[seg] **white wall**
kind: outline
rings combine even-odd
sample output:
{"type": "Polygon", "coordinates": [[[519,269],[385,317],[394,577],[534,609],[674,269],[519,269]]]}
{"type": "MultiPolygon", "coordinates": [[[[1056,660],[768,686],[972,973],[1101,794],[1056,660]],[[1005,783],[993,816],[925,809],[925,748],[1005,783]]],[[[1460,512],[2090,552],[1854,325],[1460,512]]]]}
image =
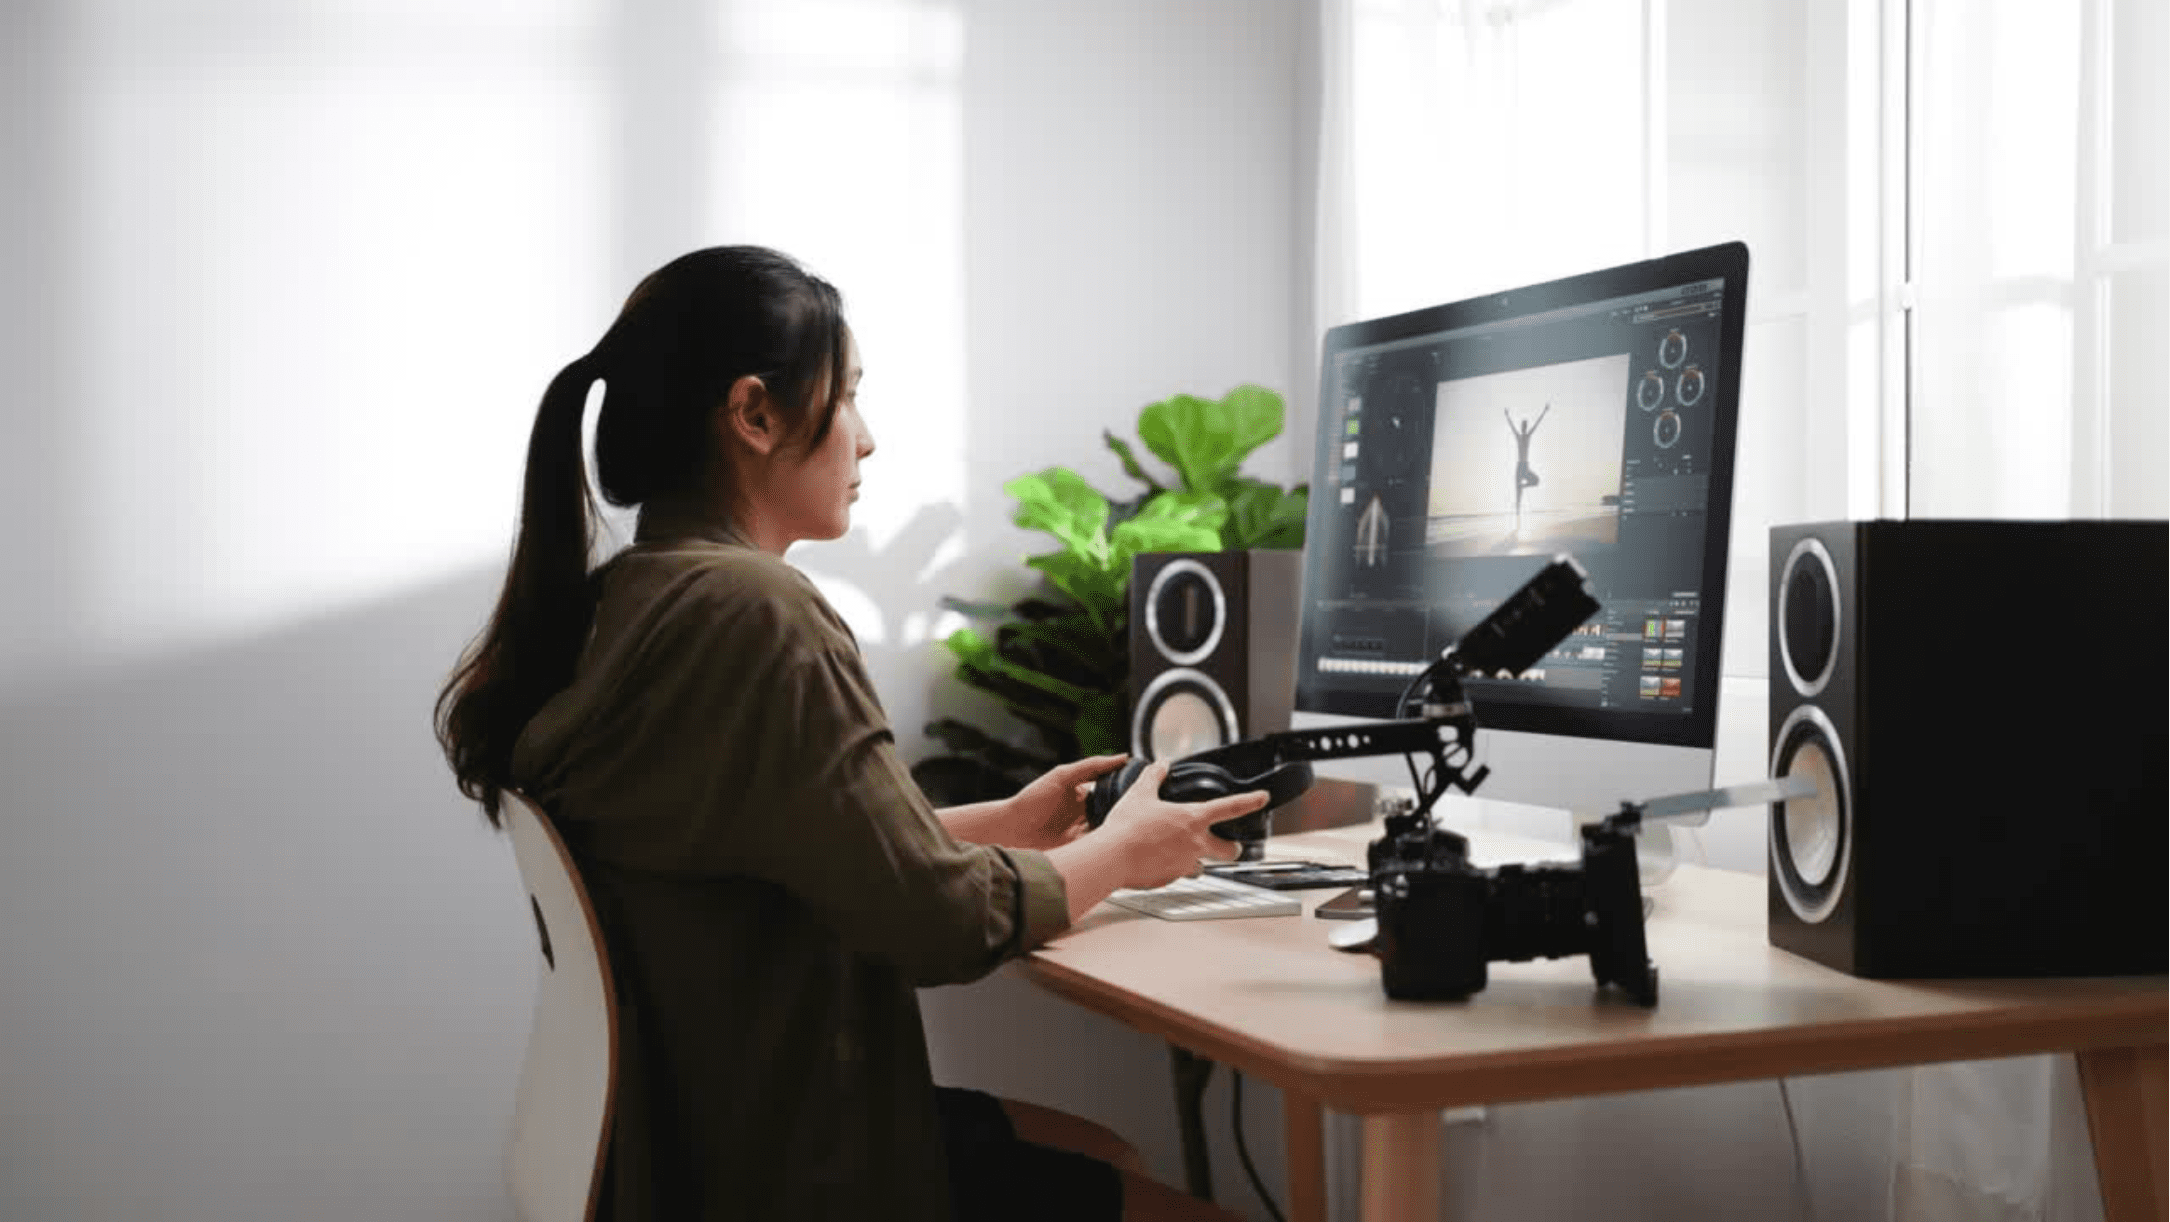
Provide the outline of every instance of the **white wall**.
{"type": "MultiPolygon", "coordinates": [[[[1008,525],[1002,479],[1060,461],[1119,487],[1098,435],[1168,393],[1289,382],[1296,296],[1299,4],[1223,0],[1035,5],[867,0],[789,5],[670,0],[256,4],[247,0],[15,0],[0,10],[0,420],[0,512],[12,539],[0,610],[0,966],[0,1217],[30,1221],[507,1217],[499,1161],[532,982],[533,944],[508,849],[456,795],[428,733],[435,686],[487,611],[508,536],[525,427],[548,374],[592,342],[637,274],[691,245],[753,239],[796,252],[844,288],[869,366],[866,407],[882,442],[854,537],[801,555],[855,622],[908,747],[937,700],[958,699],[932,635],[938,597],[997,593],[1037,541],[1008,525]]],[[[950,1077],[1075,1106],[1123,1123],[1172,1174],[1175,1155],[1157,1047],[998,982],[931,1001],[934,1052],[950,1077]]],[[[1286,479],[1279,448],[1257,469],[1286,479]]]]}
{"type": "MultiPolygon", "coordinates": [[[[1049,20],[1046,7],[989,1],[973,6],[973,33],[988,54],[969,56],[965,72],[968,262],[975,428],[967,438],[970,487],[991,490],[1013,475],[1057,461],[1074,466],[1099,487],[1124,490],[1128,483],[1099,437],[1104,426],[1133,437],[1136,409],[1183,388],[1211,395],[1248,380],[1309,396],[1290,382],[1301,351],[1288,340],[1302,307],[1296,270],[1306,265],[1309,236],[1299,204],[1310,122],[1298,75],[1310,20],[1299,3],[1135,1],[1071,6],[1063,20],[1049,20]]],[[[1110,1124],[1139,1144],[1162,1177],[1181,1182],[1165,1046],[1000,976],[972,987],[923,993],[937,1077],[1067,1108],[1110,1124]]],[[[990,558],[1003,566],[1047,541],[1001,525],[1010,507],[1000,496],[974,501],[965,530],[992,541],[990,558]]],[[[1223,1074],[1213,1095],[1216,1169],[1224,1202],[1246,1200],[1229,1135],[1223,1074]]],[[[1278,1110],[1270,1091],[1258,1089],[1249,1139],[1278,1186],[1278,1110]]],[[[1294,480],[1297,450],[1283,440],[1259,452],[1249,466],[1265,479],[1294,480]]],[[[1020,569],[989,576],[989,581],[1017,583],[1020,569]]]]}
{"type": "MultiPolygon", "coordinates": [[[[0,618],[0,957],[0,1217],[25,1220],[507,1218],[498,1165],[532,981],[532,941],[507,848],[452,791],[427,729],[434,689],[494,596],[532,401],[554,367],[590,344],[636,275],[691,245],[751,239],[794,250],[844,287],[868,362],[868,412],[881,441],[854,536],[797,554],[854,622],[908,751],[930,713],[970,707],[934,641],[939,596],[1009,593],[1037,539],[1009,526],[1001,481],[1059,461],[1120,489],[1099,435],[1156,398],[1259,380],[1310,410],[1310,0],[850,1],[793,5],[626,0],[251,3],[247,0],[12,0],[0,21],[0,420],[0,518],[14,529],[0,618]]],[[[1480,1142],[1457,1132],[1448,1166],[1465,1217],[1780,1213],[1791,1193],[1773,1089],[1755,1084],[1685,1095],[1494,1109],[1480,1142]]],[[[1167,1177],[1179,1173],[1162,1046],[1002,978],[925,997],[940,1076],[1081,1111],[1121,1128],[1167,1177]]],[[[1883,1200],[1862,1156],[1889,1121],[1846,1078],[1797,1086],[1821,1215],[1870,1214],[1883,1200]]],[[[1229,1143],[1225,1073],[1208,1098],[1220,1199],[1260,1218],[1229,1143]]],[[[1252,1151],[1279,1187],[1279,1103],[1264,1086],[1245,1093],[1252,1151]]],[[[1731,751],[1758,756],[1760,693],[1732,704],[1731,751]]],[[[1761,839],[1712,830],[1712,859],[1753,869],[1761,839]]],[[[1277,443],[1253,461],[1266,478],[1298,478],[1307,450],[1277,443]]]]}

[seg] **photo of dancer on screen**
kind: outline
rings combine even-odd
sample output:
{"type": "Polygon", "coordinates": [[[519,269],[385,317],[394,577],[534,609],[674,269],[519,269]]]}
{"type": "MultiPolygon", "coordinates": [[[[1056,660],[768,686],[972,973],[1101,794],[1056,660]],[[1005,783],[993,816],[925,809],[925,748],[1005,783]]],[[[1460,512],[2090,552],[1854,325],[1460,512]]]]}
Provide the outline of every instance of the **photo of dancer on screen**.
{"type": "Polygon", "coordinates": [[[1503,415],[1515,436],[1518,448],[1517,467],[1515,477],[1515,528],[1517,536],[1521,534],[1523,497],[1524,491],[1542,482],[1529,465],[1529,449],[1531,436],[1550,410],[1551,405],[1547,403],[1536,419],[1520,425],[1503,408],[1503,415]]]}
{"type": "Polygon", "coordinates": [[[1631,371],[1630,357],[1623,353],[1438,382],[1430,461],[1425,540],[1429,553],[1436,557],[1543,554],[1616,544],[1631,371]]]}

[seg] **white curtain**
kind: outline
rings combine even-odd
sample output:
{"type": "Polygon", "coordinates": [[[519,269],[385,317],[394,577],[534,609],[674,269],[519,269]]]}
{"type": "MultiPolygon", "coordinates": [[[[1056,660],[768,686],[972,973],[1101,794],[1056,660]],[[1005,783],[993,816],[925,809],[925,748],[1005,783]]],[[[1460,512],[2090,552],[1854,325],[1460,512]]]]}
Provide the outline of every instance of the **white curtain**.
{"type": "Polygon", "coordinates": [[[2170,194],[2170,93],[2162,67],[2170,61],[2170,7],[2159,0],[2088,0],[2050,5],[2026,0],[1914,0],[1914,269],[1918,285],[1909,502],[1917,517],[2163,517],[2170,507],[2164,474],[2170,440],[2170,194]]]}
{"type": "MultiPolygon", "coordinates": [[[[1752,253],[1729,597],[1737,607],[1762,605],[1769,524],[1846,517],[1851,508],[1860,450],[1879,444],[1878,403],[1847,407],[1845,389],[1855,364],[1873,384],[1877,349],[1849,349],[1843,260],[1818,259],[1813,246],[1842,243],[1847,166],[1815,159],[1842,140],[1844,105],[1818,106],[1840,87],[1810,76],[1803,46],[1837,64],[1845,54],[1844,10],[1803,0],[1519,0],[1322,0],[1322,89],[1315,316],[1321,328],[1716,242],[1745,239],[1752,253]]],[[[1727,627],[1725,673],[1761,679],[1768,647],[1763,616],[1739,615],[1727,627]]]]}
{"type": "MultiPolygon", "coordinates": [[[[1322,327],[1738,237],[1752,252],[1738,464],[1725,674],[1742,682],[1765,682],[1767,531],[1772,524],[1849,517],[2161,517],[2170,511],[2170,108],[2170,5],[2150,0],[1320,0],[1322,57],[1314,319],[1322,327]]],[[[1834,1158],[1877,1163],[1884,1216],[1916,1222],[1979,1222],[2100,1216],[2070,1059],[2031,1058],[1861,1078],[1861,1090],[1889,1090],[1894,1142],[1869,1148],[1850,1133],[1808,1133],[1811,1169],[1834,1158]]]]}

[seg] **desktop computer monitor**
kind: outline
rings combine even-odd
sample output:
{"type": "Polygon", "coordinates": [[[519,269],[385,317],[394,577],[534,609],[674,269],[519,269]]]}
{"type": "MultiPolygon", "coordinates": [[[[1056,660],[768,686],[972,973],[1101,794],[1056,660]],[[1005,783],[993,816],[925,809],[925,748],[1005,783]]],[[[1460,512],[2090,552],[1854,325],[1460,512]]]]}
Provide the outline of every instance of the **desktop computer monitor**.
{"type": "MultiPolygon", "coordinates": [[[[1623,801],[1710,787],[1716,723],[1748,253],[1736,242],[1330,329],[1323,340],[1317,446],[1306,535],[1294,706],[1299,728],[1395,716],[1404,686],[1558,552],[1582,563],[1602,609],[1518,679],[1467,682],[1479,727],[1475,758],[1492,769],[1476,797],[1597,816],[1623,801]]],[[[1654,831],[1644,844],[1646,879],[1669,858],[1670,836],[1654,831]]],[[[1343,775],[1393,782],[1398,761],[1369,761],[1343,775]]]]}

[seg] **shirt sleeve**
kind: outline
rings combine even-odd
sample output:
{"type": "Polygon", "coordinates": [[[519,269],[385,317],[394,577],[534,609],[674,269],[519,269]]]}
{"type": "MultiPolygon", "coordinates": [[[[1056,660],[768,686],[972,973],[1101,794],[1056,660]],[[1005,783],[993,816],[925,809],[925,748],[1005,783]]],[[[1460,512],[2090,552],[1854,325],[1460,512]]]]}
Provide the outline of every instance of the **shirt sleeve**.
{"type": "MultiPolygon", "coordinates": [[[[779,886],[819,915],[851,951],[893,963],[914,986],[970,981],[1045,941],[1068,924],[1067,895],[1060,875],[1042,852],[964,844],[947,832],[897,754],[894,737],[856,648],[840,624],[793,626],[787,618],[754,666],[736,668],[742,681],[722,722],[750,719],[716,757],[715,781],[689,832],[688,857],[695,867],[762,878],[779,886]]],[[[743,639],[722,646],[744,649],[743,639]]]]}

